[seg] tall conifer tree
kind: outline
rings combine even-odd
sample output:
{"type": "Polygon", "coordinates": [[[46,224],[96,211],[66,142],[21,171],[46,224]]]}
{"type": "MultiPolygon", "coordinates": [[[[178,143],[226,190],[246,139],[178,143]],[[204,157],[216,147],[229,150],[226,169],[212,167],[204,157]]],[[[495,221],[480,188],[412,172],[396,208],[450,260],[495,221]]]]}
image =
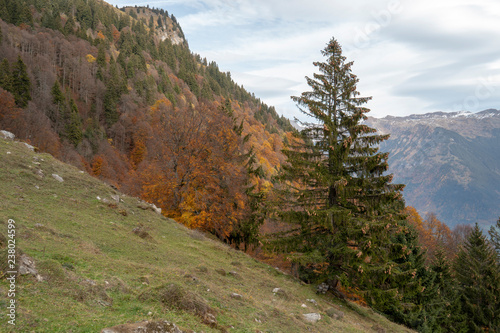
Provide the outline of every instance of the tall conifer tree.
{"type": "Polygon", "coordinates": [[[488,232],[489,233],[491,242],[495,249],[497,254],[497,259],[500,266],[500,218],[499,218],[496,223],[495,225],[491,226],[488,232]]]}
{"type": "Polygon", "coordinates": [[[23,108],[27,106],[29,100],[31,100],[30,90],[31,84],[27,71],[27,68],[20,56],[19,55],[17,60],[13,66],[12,75],[10,83],[11,84],[10,88],[15,98],[16,103],[19,107],[23,108]]]}
{"type": "Polygon", "coordinates": [[[496,254],[493,248],[486,238],[477,223],[459,252],[454,266],[461,296],[462,308],[467,318],[467,323],[469,332],[482,332],[486,330],[490,332],[500,332],[500,280],[499,267],[496,258],[496,254]]]}
{"type": "MultiPolygon", "coordinates": [[[[306,77],[311,90],[298,97],[292,97],[302,112],[314,120],[310,123],[302,123],[305,127],[284,151],[289,161],[284,165],[278,177],[276,214],[280,220],[291,223],[291,227],[276,236],[276,244],[283,250],[289,253],[304,274],[300,277],[313,281],[329,280],[340,280],[343,284],[380,291],[391,284],[390,280],[403,271],[391,258],[398,258],[404,255],[405,246],[395,247],[391,240],[393,236],[404,229],[397,224],[402,218],[401,211],[404,207],[401,192],[403,185],[390,184],[393,175],[386,175],[388,154],[379,152],[376,146],[389,136],[381,135],[363,123],[369,110],[362,106],[372,98],[360,97],[357,88],[358,78],[351,72],[352,62],[347,62],[337,41],[333,38],[322,52],[327,61],[313,63],[320,70],[312,78],[306,77]]],[[[386,298],[397,300],[397,288],[383,291],[391,294],[386,298]]]]}

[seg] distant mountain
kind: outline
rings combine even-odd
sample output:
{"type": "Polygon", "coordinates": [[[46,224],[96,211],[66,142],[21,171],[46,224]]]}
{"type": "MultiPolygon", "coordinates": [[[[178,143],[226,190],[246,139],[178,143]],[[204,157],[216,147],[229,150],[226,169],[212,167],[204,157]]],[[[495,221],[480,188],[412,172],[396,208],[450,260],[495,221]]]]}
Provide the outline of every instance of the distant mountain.
{"type": "Polygon", "coordinates": [[[381,132],[391,134],[391,138],[381,145],[381,150],[390,152],[389,160],[390,172],[394,174],[394,182],[406,184],[404,194],[407,204],[413,206],[422,214],[433,212],[450,227],[460,224],[472,224],[477,222],[485,228],[494,223],[500,215],[500,110],[489,109],[478,113],[462,112],[445,113],[439,112],[403,117],[395,117],[389,116],[381,119],[369,118],[366,123],[381,132]]]}

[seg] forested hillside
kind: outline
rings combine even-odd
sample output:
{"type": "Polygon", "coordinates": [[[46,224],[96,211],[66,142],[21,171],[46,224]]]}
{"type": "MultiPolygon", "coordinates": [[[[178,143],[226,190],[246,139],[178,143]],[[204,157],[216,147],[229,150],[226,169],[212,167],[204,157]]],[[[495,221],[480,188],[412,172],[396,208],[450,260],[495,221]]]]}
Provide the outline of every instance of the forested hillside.
{"type": "MultiPolygon", "coordinates": [[[[450,229],[431,214],[423,219],[413,207],[407,207],[402,195],[405,184],[395,183],[389,171],[390,155],[379,148],[390,138],[366,123],[370,97],[360,97],[357,89],[358,79],[334,37],[321,52],[326,60],[313,63],[320,72],[306,78],[310,90],[292,98],[302,112],[316,120],[295,131],[289,121],[232,80],[230,73],[221,72],[216,63],[191,53],[186,39],[175,17],[162,8],[134,7],[117,8],[99,0],[0,0],[0,129],[13,132],[16,137],[110,184],[115,189],[155,205],[139,202],[139,209],[153,209],[191,228],[204,231],[237,248],[252,249],[254,256],[271,258],[306,283],[317,285],[320,292],[368,306],[397,322],[424,332],[494,332],[500,325],[500,255],[500,221],[490,229],[488,239],[479,226],[450,229]]],[[[52,183],[64,193],[43,192],[52,195],[34,203],[33,207],[59,195],[72,202],[57,201],[62,207],[70,222],[58,217],[57,228],[63,228],[64,234],[42,225],[56,247],[62,235],[93,233],[78,221],[78,213],[87,213],[93,224],[116,231],[115,221],[103,224],[93,218],[95,204],[118,210],[107,212],[121,221],[138,210],[120,206],[121,200],[103,202],[97,192],[81,200],[86,208],[79,212],[78,200],[52,183]]],[[[22,191],[33,196],[34,179],[45,177],[41,162],[33,156],[32,165],[11,160],[3,172],[15,185],[17,174],[23,182],[11,187],[4,206],[11,212],[13,200],[25,200],[22,191]]],[[[105,252],[120,262],[124,240],[116,239],[111,232],[97,234],[97,245],[81,244],[89,257],[105,252]]],[[[43,260],[47,259],[63,282],[75,264],[88,275],[90,270],[78,256],[67,259],[29,248],[43,260]]],[[[153,225],[147,218],[132,231],[144,240],[145,247],[154,247],[159,236],[148,238],[148,225],[155,230],[168,230],[159,217],[153,225]]],[[[140,310],[159,293],[170,291],[161,286],[134,300],[140,310]]],[[[163,269],[165,252],[146,256],[152,265],[144,269],[163,269]]],[[[129,283],[142,288],[142,277],[136,277],[134,269],[125,269],[129,283]]],[[[31,230],[37,228],[31,212],[21,211],[31,230]]],[[[40,210],[49,224],[52,203],[40,210]]],[[[4,143],[4,156],[12,155],[10,143],[4,143]]],[[[175,279],[182,275],[196,282],[192,275],[175,272],[175,279]]],[[[279,311],[265,316],[281,318],[279,311]]],[[[225,318],[224,331],[233,321],[225,318]]],[[[177,247],[167,254],[176,258],[177,247]]],[[[212,298],[222,310],[227,306],[212,298]]],[[[79,304],[87,299],[77,295],[79,304]]],[[[330,325],[329,318],[319,325],[330,325]]],[[[183,241],[183,248],[191,247],[183,241]]],[[[105,260],[99,264],[108,267],[105,260]]]]}
{"type": "Polygon", "coordinates": [[[263,218],[257,217],[258,197],[270,186],[269,179],[285,158],[280,152],[285,132],[292,129],[288,121],[232,80],[230,74],[221,72],[216,64],[191,53],[181,29],[174,16],[163,10],[146,7],[128,7],[119,9],[98,0],[51,1],[39,0],[0,0],[1,31],[0,66],[0,126],[45,151],[92,174],[129,193],[143,198],[161,207],[165,214],[189,226],[212,232],[222,239],[251,243],[263,218]]]}

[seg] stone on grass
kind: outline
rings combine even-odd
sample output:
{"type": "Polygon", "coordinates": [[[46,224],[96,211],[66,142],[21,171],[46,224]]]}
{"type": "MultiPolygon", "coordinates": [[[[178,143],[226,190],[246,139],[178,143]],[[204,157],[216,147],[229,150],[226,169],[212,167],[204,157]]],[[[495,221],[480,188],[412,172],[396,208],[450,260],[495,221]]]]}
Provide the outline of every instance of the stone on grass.
{"type": "Polygon", "coordinates": [[[2,130],[0,130],[0,134],[2,135],[4,139],[8,139],[12,140],[15,139],[15,135],[12,133],[8,131],[2,130]]]}
{"type": "Polygon", "coordinates": [[[289,298],[288,295],[283,289],[279,288],[274,288],[273,291],[274,296],[276,296],[280,297],[284,299],[288,299],[289,298]]]}
{"type": "Polygon", "coordinates": [[[315,305],[316,306],[318,306],[318,304],[316,300],[312,299],[306,299],[306,301],[311,303],[315,305]]]}
{"type": "Polygon", "coordinates": [[[303,314],[304,319],[309,322],[314,323],[315,323],[321,319],[321,315],[317,313],[309,313],[307,314],[303,314]]]}
{"type": "Polygon", "coordinates": [[[242,295],[235,293],[231,293],[230,297],[236,299],[240,300],[244,297],[242,295]]]}
{"type": "Polygon", "coordinates": [[[338,310],[334,308],[330,308],[326,310],[326,314],[330,317],[334,319],[339,320],[343,318],[344,317],[344,313],[343,312],[338,310]]]}
{"type": "Polygon", "coordinates": [[[23,143],[29,150],[33,152],[35,151],[35,147],[25,142],[23,142],[23,143]]]}
{"type": "Polygon", "coordinates": [[[110,195],[113,200],[117,203],[121,202],[120,201],[120,196],[118,195],[114,195],[112,194],[110,195]]]}
{"type": "Polygon", "coordinates": [[[130,324],[125,324],[119,325],[109,328],[102,329],[100,333],[184,333],[176,325],[165,320],[160,320],[158,321],[146,321],[130,324]]]}
{"type": "Polygon", "coordinates": [[[64,180],[62,177],[56,174],[52,174],[52,177],[56,180],[60,182],[63,182],[64,180]]]}

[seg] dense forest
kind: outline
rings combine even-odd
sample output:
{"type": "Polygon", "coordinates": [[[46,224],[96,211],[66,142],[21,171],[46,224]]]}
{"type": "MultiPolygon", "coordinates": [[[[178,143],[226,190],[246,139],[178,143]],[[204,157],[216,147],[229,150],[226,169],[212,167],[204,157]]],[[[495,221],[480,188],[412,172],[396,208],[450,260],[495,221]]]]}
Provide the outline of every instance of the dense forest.
{"type": "Polygon", "coordinates": [[[320,73],[306,79],[312,90],[294,98],[301,110],[317,120],[297,132],[289,121],[232,80],[230,73],[221,72],[216,64],[190,52],[187,41],[175,17],[163,9],[144,7],[116,8],[98,0],[0,0],[0,129],[7,130],[38,148],[111,184],[128,194],[137,196],[161,208],[163,214],[191,228],[203,230],[238,248],[243,247],[257,256],[266,250],[305,282],[321,283],[323,291],[367,305],[401,323],[424,332],[496,332],[500,326],[500,219],[485,237],[479,226],[450,229],[431,214],[422,219],[413,207],[406,207],[401,195],[404,185],[392,184],[392,176],[387,174],[387,154],[379,153],[377,145],[388,138],[365,125],[367,97],[359,97],[356,88],[358,80],[334,38],[323,51],[326,61],[315,63],[320,73]]]}

